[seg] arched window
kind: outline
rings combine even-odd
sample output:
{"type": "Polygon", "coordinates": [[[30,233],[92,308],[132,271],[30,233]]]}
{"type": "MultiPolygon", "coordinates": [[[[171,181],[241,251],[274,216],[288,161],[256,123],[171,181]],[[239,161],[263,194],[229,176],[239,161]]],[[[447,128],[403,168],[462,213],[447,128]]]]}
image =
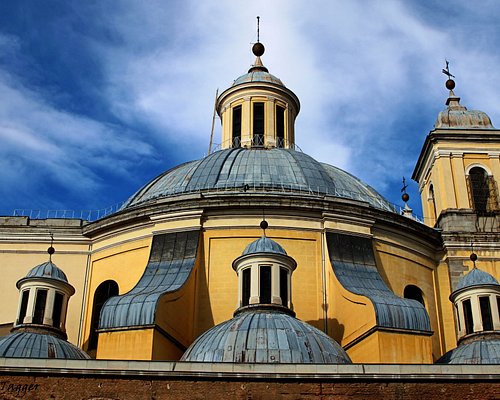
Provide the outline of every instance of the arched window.
{"type": "Polygon", "coordinates": [[[280,295],[281,301],[283,306],[288,307],[288,296],[289,298],[288,291],[289,293],[288,288],[289,274],[288,270],[282,267],[280,267],[280,295]]]}
{"type": "Polygon", "coordinates": [[[484,213],[491,210],[488,209],[488,204],[490,196],[490,187],[488,174],[483,168],[479,167],[473,167],[469,172],[468,178],[469,182],[470,190],[470,195],[472,202],[472,206],[476,212],[480,213],[484,213]]]}
{"type": "Polygon", "coordinates": [[[425,304],[422,290],[421,289],[414,285],[409,285],[405,287],[403,297],[404,295],[404,298],[416,300],[424,306],[425,306],[425,304]]]}
{"type": "Polygon", "coordinates": [[[88,348],[88,350],[96,350],[98,342],[98,337],[97,328],[98,330],[100,312],[104,304],[110,297],[117,296],[119,292],[119,288],[116,282],[111,280],[107,280],[99,285],[96,290],[94,294],[94,300],[93,304],[91,324],[88,348]]]}

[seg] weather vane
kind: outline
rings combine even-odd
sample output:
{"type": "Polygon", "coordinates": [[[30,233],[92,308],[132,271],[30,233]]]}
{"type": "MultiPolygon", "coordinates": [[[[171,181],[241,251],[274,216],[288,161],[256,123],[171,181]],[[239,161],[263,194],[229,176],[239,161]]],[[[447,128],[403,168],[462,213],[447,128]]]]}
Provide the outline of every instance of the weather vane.
{"type": "Polygon", "coordinates": [[[446,67],[443,69],[442,70],[443,74],[447,75],[449,79],[454,78],[456,77],[450,73],[449,68],[449,61],[445,59],[446,67]]]}

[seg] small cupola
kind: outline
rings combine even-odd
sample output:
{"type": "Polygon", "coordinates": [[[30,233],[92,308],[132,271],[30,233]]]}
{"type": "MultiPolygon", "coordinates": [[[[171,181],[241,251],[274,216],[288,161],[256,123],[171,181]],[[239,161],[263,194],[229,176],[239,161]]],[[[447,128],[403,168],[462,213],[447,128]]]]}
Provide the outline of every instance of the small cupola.
{"type": "Polygon", "coordinates": [[[450,299],[454,304],[457,315],[458,327],[458,341],[470,335],[500,332],[500,320],[499,316],[500,300],[500,285],[496,279],[488,273],[477,268],[476,265],[477,255],[473,252],[470,257],[474,264],[473,269],[464,276],[460,280],[455,291],[451,293],[450,299]]]}
{"type": "Polygon", "coordinates": [[[294,122],[300,108],[300,103],[297,97],[291,90],[287,89],[280,79],[270,73],[263,63],[261,57],[265,51],[264,45],[258,40],[252,47],[253,53],[256,57],[255,61],[247,73],[236,79],[230,88],[221,93],[216,102],[216,109],[222,124],[222,149],[235,148],[295,148],[294,122]]]}
{"type": "Polygon", "coordinates": [[[265,231],[268,226],[267,221],[262,221],[260,225],[264,232],[261,237],[248,245],[243,252],[241,256],[234,260],[233,267],[238,276],[238,309],[236,312],[243,307],[262,305],[269,305],[287,309],[293,311],[291,291],[291,275],[296,267],[296,263],[294,259],[288,255],[281,245],[266,236],[265,231]]]}
{"type": "Polygon", "coordinates": [[[20,299],[18,309],[17,317],[12,331],[28,328],[32,329],[36,327],[53,331],[62,337],[66,338],[65,327],[66,314],[68,305],[69,298],[74,294],[75,290],[72,285],[69,284],[65,273],[52,262],[52,255],[55,251],[51,245],[48,250],[49,256],[49,260],[31,269],[24,278],[20,279],[16,284],[20,294],[20,299]]]}

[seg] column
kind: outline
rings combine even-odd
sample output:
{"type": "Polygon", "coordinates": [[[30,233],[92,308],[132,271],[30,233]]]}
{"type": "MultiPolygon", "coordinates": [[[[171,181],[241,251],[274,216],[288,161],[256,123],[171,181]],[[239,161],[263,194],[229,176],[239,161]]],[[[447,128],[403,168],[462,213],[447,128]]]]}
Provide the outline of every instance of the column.
{"type": "Polygon", "coordinates": [[[250,295],[249,304],[259,304],[260,302],[259,291],[259,268],[257,264],[255,264],[251,266],[251,280],[250,295]]]}
{"type": "Polygon", "coordinates": [[[53,324],[53,314],[55,295],[55,290],[53,289],[47,289],[47,297],[45,307],[43,322],[44,325],[48,325],[52,326],[53,324]]]}
{"type": "Polygon", "coordinates": [[[283,305],[281,300],[280,293],[280,267],[277,263],[273,263],[271,267],[271,302],[274,304],[283,305]]]}

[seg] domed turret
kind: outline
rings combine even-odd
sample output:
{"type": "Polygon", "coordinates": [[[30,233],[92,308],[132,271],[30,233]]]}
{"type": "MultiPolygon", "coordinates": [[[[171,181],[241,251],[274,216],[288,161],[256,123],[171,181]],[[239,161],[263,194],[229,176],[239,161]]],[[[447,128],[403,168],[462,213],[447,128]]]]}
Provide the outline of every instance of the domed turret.
{"type": "Polygon", "coordinates": [[[296,95],[290,90],[286,88],[280,79],[270,73],[262,62],[261,58],[265,50],[263,43],[256,42],[251,50],[257,58],[246,74],[242,75],[235,80],[232,85],[219,96],[216,103],[216,109],[222,123],[222,149],[243,147],[248,148],[295,148],[294,128],[295,119],[300,109],[300,103],[296,95]]]}
{"type": "Polygon", "coordinates": [[[233,318],[210,329],[195,340],[182,357],[182,361],[257,363],[315,363],[328,364],[351,363],[350,359],[342,347],[326,334],[310,325],[295,318],[295,314],[292,310],[291,295],[291,275],[297,264],[279,244],[265,235],[267,222],[263,221],[260,226],[264,231],[263,236],[248,245],[240,256],[233,263],[233,268],[238,273],[239,291],[238,307],[233,318]]]}
{"type": "Polygon", "coordinates": [[[10,334],[0,340],[0,357],[84,359],[90,358],[86,353],[72,344],[66,341],[65,323],[68,303],[69,298],[74,294],[75,290],[69,283],[65,273],[52,262],[52,255],[55,250],[51,245],[48,251],[50,256],[49,261],[43,263],[32,268],[16,285],[20,292],[20,299],[17,317],[10,334]]]}
{"type": "Polygon", "coordinates": [[[442,363],[485,364],[493,363],[500,364],[500,322],[499,311],[500,285],[496,279],[488,273],[476,268],[477,255],[473,252],[470,257],[474,264],[473,269],[460,280],[455,291],[451,293],[450,300],[454,303],[457,314],[458,336],[458,347],[443,355],[437,362],[442,363]]]}

